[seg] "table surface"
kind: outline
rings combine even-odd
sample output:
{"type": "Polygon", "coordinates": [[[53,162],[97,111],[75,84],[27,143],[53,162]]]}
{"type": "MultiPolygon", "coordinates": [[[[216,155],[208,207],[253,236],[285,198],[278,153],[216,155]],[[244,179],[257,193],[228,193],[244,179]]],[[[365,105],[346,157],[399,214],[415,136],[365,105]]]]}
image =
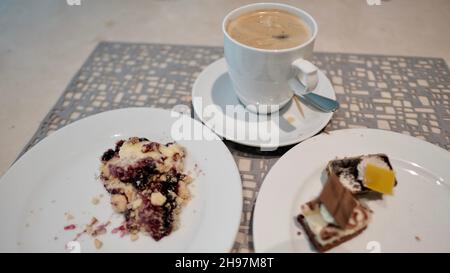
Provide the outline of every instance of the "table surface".
{"type": "MultiPolygon", "coordinates": [[[[434,58],[327,53],[315,53],[313,61],[331,79],[341,106],[322,133],[338,129],[364,127],[384,129],[411,135],[438,145],[445,149],[450,150],[450,107],[449,103],[450,89],[450,72],[444,59],[434,58]]],[[[113,109],[128,107],[156,107],[170,109],[174,106],[180,104],[191,106],[191,87],[199,73],[209,64],[223,56],[222,47],[192,46],[101,42],[96,48],[69,84],[63,94],[42,122],[37,131],[24,150],[25,151],[52,132],[74,121],[93,114],[113,109]]],[[[265,176],[272,166],[291,146],[268,152],[225,141],[233,156],[239,169],[242,181],[244,203],[240,226],[233,250],[237,252],[253,252],[252,231],[252,214],[259,188],[265,176]]]]}
{"type": "MultiPolygon", "coordinates": [[[[1,0],[0,5],[0,133],[0,176],[4,173],[36,130],[44,117],[60,96],[70,80],[100,41],[117,41],[221,46],[223,39],[220,26],[223,17],[231,10],[256,0],[231,0],[223,1],[201,0],[178,1],[140,0],[125,1],[117,0],[81,0],[81,6],[68,6],[65,0],[18,1],[14,0],[1,0]]],[[[382,5],[370,5],[364,0],[280,0],[285,3],[304,9],[314,16],[319,25],[319,34],[315,45],[316,51],[441,57],[450,62],[450,37],[447,33],[450,22],[450,0],[407,0],[377,1],[382,5]]]]}

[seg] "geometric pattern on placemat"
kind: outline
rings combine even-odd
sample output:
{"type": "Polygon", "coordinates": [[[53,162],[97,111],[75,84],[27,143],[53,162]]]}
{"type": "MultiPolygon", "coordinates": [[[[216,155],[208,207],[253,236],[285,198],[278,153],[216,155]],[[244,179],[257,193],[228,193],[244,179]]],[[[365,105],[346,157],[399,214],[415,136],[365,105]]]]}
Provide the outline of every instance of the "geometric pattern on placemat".
{"type": "MultiPolygon", "coordinates": [[[[444,59],[434,58],[329,53],[315,53],[313,61],[331,79],[341,106],[325,129],[327,131],[347,128],[364,127],[385,129],[412,135],[450,150],[450,108],[449,104],[450,88],[450,73],[444,59]]],[[[223,56],[223,49],[219,47],[101,42],[73,78],[62,95],[42,122],[37,131],[23,151],[27,150],[50,133],[78,119],[97,113],[113,109],[128,107],[156,107],[169,109],[178,104],[191,105],[191,86],[199,73],[209,64],[223,56]]],[[[271,152],[262,152],[256,149],[225,141],[233,155],[240,172],[242,181],[244,200],[240,227],[233,250],[235,252],[253,252],[252,227],[253,209],[261,183],[270,168],[282,154],[291,147],[287,147],[271,152]]]]}

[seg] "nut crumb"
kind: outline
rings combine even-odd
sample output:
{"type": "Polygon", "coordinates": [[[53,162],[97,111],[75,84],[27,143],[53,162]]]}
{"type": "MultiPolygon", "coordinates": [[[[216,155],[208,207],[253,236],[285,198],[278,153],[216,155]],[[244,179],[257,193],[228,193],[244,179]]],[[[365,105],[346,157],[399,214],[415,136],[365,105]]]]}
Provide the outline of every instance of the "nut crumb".
{"type": "Polygon", "coordinates": [[[94,243],[96,249],[100,249],[103,245],[102,241],[101,241],[97,239],[96,240],[95,238],[94,243]]]}
{"type": "Polygon", "coordinates": [[[151,204],[155,206],[162,206],[166,201],[166,197],[164,195],[159,192],[153,192],[150,197],[151,204]]]}

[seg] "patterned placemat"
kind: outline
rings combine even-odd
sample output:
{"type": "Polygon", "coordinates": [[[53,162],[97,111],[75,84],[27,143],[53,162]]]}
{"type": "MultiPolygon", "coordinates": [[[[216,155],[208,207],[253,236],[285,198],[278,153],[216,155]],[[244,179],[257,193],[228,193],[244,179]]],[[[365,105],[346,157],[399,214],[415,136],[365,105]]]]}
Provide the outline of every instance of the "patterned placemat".
{"type": "MultiPolygon", "coordinates": [[[[450,108],[449,104],[450,88],[450,72],[444,60],[439,58],[408,57],[329,53],[315,53],[313,62],[332,80],[341,107],[324,130],[328,131],[347,128],[365,127],[385,129],[412,135],[450,150],[450,108]]],[[[96,48],[72,80],[60,98],[42,122],[38,130],[24,149],[24,152],[52,132],[76,120],[96,113],[118,108],[131,107],[156,107],[170,109],[174,106],[180,104],[191,106],[191,87],[199,73],[209,64],[223,56],[223,49],[218,47],[102,42],[96,48]]],[[[233,250],[235,252],[253,252],[252,225],[253,209],[260,185],[270,168],[282,154],[291,147],[287,147],[271,152],[262,152],[256,149],[225,141],[235,159],[241,174],[244,199],[244,204],[240,227],[233,250]]]]}

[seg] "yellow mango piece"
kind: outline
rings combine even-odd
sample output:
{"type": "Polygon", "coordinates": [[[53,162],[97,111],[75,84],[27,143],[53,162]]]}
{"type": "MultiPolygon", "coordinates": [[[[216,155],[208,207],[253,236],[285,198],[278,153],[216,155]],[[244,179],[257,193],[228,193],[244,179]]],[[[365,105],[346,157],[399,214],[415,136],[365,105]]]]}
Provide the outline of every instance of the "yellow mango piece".
{"type": "Polygon", "coordinates": [[[365,169],[364,180],[364,185],[368,188],[375,191],[385,194],[393,195],[393,190],[395,183],[395,175],[393,171],[388,169],[382,168],[372,164],[367,164],[365,169]]]}

